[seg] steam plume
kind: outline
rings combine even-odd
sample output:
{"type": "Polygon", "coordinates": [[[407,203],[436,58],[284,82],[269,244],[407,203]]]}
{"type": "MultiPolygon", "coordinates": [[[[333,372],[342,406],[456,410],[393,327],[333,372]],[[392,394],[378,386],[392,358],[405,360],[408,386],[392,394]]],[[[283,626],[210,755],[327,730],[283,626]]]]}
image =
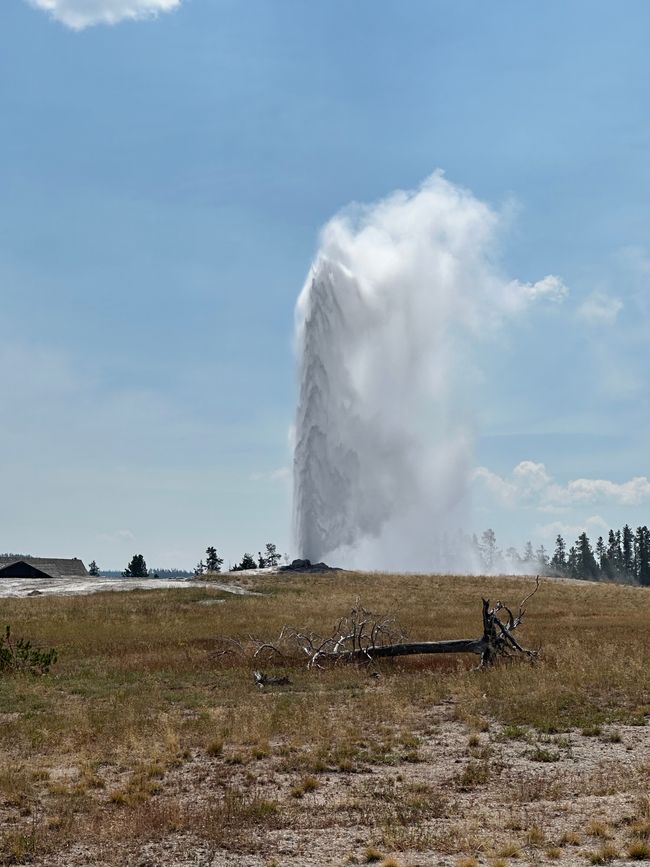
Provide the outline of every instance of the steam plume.
{"type": "Polygon", "coordinates": [[[334,555],[365,568],[434,568],[441,563],[440,541],[443,531],[461,524],[472,459],[472,423],[465,395],[476,370],[469,347],[481,336],[540,297],[559,301],[567,290],[556,276],[548,276],[533,285],[505,279],[494,262],[502,217],[467,191],[451,184],[438,171],[413,192],[398,191],[371,206],[356,206],[335,216],[322,230],[320,247],[296,306],[296,341],[299,360],[299,390],[294,458],[294,517],[297,548],[301,556],[315,560],[334,555]]]}

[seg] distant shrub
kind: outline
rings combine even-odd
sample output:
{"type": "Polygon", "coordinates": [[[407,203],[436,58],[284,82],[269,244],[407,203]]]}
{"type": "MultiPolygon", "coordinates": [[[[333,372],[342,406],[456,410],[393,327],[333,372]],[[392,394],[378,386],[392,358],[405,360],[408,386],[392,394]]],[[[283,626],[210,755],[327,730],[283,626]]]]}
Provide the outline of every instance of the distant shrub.
{"type": "Polygon", "coordinates": [[[36,674],[45,674],[49,672],[50,668],[57,660],[57,653],[55,649],[42,650],[32,646],[31,641],[21,638],[16,640],[12,639],[10,626],[6,625],[4,635],[0,635],[0,674],[13,671],[21,671],[36,674]]]}

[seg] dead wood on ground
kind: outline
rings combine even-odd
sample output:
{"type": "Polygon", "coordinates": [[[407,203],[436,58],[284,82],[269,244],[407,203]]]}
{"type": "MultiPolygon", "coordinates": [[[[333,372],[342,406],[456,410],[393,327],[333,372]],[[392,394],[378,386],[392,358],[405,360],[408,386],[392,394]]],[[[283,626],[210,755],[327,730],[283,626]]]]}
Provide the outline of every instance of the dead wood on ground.
{"type": "Polygon", "coordinates": [[[538,652],[523,647],[513,634],[522,623],[526,610],[526,605],[539,589],[538,575],[533,590],[520,602],[516,616],[510,607],[498,600],[492,608],[488,599],[482,599],[482,617],[483,631],[481,637],[419,642],[407,641],[405,633],[394,618],[375,614],[363,607],[358,601],[349,614],[341,619],[329,635],[324,636],[318,633],[285,626],[276,640],[272,642],[250,638],[246,641],[227,640],[217,654],[221,656],[230,652],[249,654],[256,659],[288,663],[303,659],[309,668],[344,662],[370,662],[380,659],[414,655],[469,653],[480,656],[480,668],[491,666],[499,659],[510,658],[535,659],[538,652]]]}

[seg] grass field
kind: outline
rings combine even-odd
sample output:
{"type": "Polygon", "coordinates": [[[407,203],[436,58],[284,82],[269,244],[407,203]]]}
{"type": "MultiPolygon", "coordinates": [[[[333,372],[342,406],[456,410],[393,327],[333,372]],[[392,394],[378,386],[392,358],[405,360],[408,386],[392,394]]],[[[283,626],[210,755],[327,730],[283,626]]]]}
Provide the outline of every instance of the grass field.
{"type": "Polygon", "coordinates": [[[539,663],[504,663],[489,671],[474,671],[475,657],[414,657],[370,667],[343,666],[311,671],[293,661],[264,670],[290,674],[291,685],[258,689],[251,674],[260,663],[238,654],[218,655],[224,638],[275,637],[285,624],[325,632],[360,599],[367,608],[396,616],[412,639],[479,637],[482,595],[516,604],[531,588],[531,579],[331,573],[320,575],[259,576],[256,595],[232,597],[209,588],[1,600],[0,621],[12,624],[13,633],[59,650],[59,660],[47,676],[0,675],[0,863],[55,865],[308,865],[382,862],[386,865],[565,864],[612,863],[650,858],[650,737],[644,723],[650,712],[650,597],[647,589],[546,579],[533,599],[517,637],[529,647],[542,647],[539,663]]]}

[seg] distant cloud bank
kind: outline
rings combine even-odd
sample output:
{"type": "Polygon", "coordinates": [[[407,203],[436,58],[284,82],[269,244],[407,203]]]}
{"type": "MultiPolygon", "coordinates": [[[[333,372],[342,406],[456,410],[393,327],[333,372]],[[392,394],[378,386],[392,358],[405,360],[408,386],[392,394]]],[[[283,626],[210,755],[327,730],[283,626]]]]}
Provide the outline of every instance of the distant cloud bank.
{"type": "Polygon", "coordinates": [[[570,481],[565,485],[558,484],[548,473],[544,464],[531,461],[523,461],[515,467],[510,477],[506,478],[494,473],[485,467],[478,467],[474,472],[474,481],[485,486],[490,495],[505,505],[513,508],[524,504],[543,509],[547,507],[556,508],[588,503],[609,502],[624,505],[637,505],[650,501],[650,481],[644,476],[636,477],[621,483],[603,479],[578,479],[570,481]]]}
{"type": "Polygon", "coordinates": [[[94,25],[103,24],[112,25],[124,20],[135,20],[154,17],[161,12],[169,12],[181,6],[181,0],[26,0],[30,5],[47,12],[55,19],[74,30],[80,30],[94,25]]]}

